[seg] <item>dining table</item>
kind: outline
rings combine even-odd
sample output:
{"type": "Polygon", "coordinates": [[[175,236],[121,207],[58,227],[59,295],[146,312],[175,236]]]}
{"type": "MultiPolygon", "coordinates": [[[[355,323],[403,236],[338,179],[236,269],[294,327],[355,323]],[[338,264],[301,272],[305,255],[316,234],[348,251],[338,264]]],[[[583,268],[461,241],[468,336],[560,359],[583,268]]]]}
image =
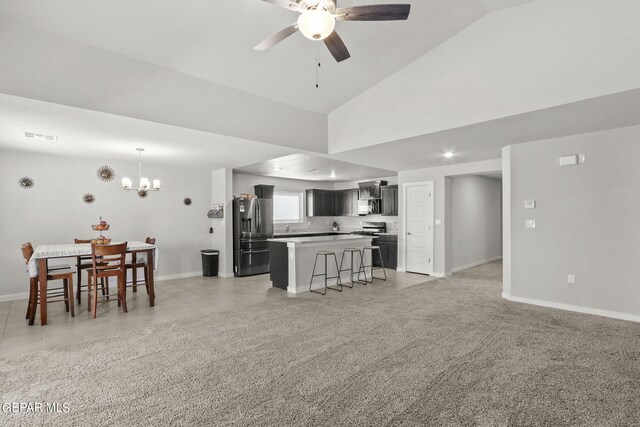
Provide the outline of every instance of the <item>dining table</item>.
{"type": "MultiPolygon", "coordinates": [[[[53,259],[70,258],[77,258],[81,256],[90,256],[92,252],[90,243],[74,244],[75,243],[67,244],[54,244],[38,245],[28,263],[29,277],[38,277],[39,286],[41,325],[47,325],[47,280],[48,262],[53,259]]],[[[137,255],[137,262],[142,262],[153,267],[149,269],[148,288],[149,305],[153,307],[155,303],[154,274],[153,272],[157,267],[157,249],[155,245],[139,241],[128,241],[126,252],[137,255]]],[[[76,280],[81,280],[80,276],[76,280]]]]}

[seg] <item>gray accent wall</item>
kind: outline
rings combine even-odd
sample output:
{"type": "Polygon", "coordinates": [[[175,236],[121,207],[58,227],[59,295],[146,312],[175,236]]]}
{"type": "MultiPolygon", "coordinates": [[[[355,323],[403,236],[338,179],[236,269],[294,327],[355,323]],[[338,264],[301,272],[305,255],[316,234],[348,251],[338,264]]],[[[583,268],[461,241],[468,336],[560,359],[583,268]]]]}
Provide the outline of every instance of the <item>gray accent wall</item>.
{"type": "Polygon", "coordinates": [[[640,176],[637,171],[640,157],[640,127],[636,126],[536,142],[514,145],[503,150],[505,216],[505,261],[504,296],[513,300],[640,321],[640,176]],[[585,154],[586,162],[578,166],[559,167],[559,156],[585,154]],[[536,200],[536,209],[524,209],[525,200],[536,200]],[[536,228],[524,228],[527,219],[536,220],[536,228]],[[575,284],[568,283],[568,274],[575,274],[575,284]]]}
{"type": "Polygon", "coordinates": [[[454,272],[500,258],[502,254],[502,221],[501,204],[502,184],[501,180],[472,175],[451,177],[451,231],[452,267],[454,272]]]}
{"type": "MultiPolygon", "coordinates": [[[[0,151],[0,225],[2,232],[0,243],[0,299],[26,298],[29,283],[25,265],[19,246],[29,240],[36,246],[41,244],[72,243],[74,238],[89,239],[99,235],[90,227],[102,217],[112,225],[104,234],[115,242],[129,240],[143,241],[148,236],[156,237],[159,250],[157,279],[202,275],[200,251],[211,246],[209,228],[211,223],[206,214],[211,207],[211,172],[206,170],[162,166],[148,162],[143,162],[143,173],[150,179],[161,179],[162,191],[151,193],[143,200],[135,192],[122,190],[120,183],[122,177],[127,176],[137,184],[138,166],[135,156],[131,162],[112,161],[96,158],[72,158],[21,151],[0,151]],[[107,184],[97,178],[96,171],[103,164],[115,169],[116,178],[107,184]],[[19,187],[18,181],[23,175],[35,179],[35,187],[26,190],[19,187]],[[82,199],[84,193],[93,193],[96,199],[93,204],[85,204],[82,199]],[[185,197],[192,198],[192,204],[188,206],[183,203],[185,197]]],[[[61,261],[75,266],[75,258],[70,258],[61,261]]]]}

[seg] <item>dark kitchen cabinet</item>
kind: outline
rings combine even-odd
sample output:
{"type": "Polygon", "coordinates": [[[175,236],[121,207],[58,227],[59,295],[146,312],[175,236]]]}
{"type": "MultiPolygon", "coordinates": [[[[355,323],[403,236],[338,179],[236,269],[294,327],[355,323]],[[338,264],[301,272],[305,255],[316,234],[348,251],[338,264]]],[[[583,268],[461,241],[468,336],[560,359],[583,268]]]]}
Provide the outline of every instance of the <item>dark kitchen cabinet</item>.
{"type": "Polygon", "coordinates": [[[333,206],[333,216],[342,216],[345,209],[345,190],[339,190],[333,192],[334,199],[333,206]]]}
{"type": "Polygon", "coordinates": [[[337,215],[342,216],[358,216],[358,207],[359,189],[351,189],[347,190],[342,190],[342,209],[339,211],[337,211],[337,215]]]}
{"type": "Polygon", "coordinates": [[[397,235],[381,235],[372,240],[372,245],[380,247],[380,255],[374,250],[373,257],[373,266],[377,267],[381,267],[383,262],[385,268],[393,269],[397,269],[397,252],[398,248],[397,241],[397,235]]]}
{"type": "Polygon", "coordinates": [[[334,216],[334,191],[328,190],[310,189],[306,191],[306,205],[307,216],[311,217],[334,216]]]}
{"type": "Polygon", "coordinates": [[[382,210],[381,214],[384,216],[398,216],[398,188],[397,184],[392,186],[386,186],[381,188],[382,204],[382,210]]]}

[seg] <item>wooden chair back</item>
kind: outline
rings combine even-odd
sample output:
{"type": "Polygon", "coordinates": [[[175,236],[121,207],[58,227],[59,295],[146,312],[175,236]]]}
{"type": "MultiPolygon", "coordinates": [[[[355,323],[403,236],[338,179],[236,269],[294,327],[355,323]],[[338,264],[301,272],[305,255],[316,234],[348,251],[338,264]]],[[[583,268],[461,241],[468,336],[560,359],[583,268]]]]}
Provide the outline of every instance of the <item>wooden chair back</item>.
{"type": "Polygon", "coordinates": [[[127,242],[119,244],[107,245],[102,245],[92,244],[91,246],[92,252],[93,270],[96,277],[111,275],[115,273],[125,274],[126,261],[125,263],[127,242]]]}
{"type": "Polygon", "coordinates": [[[148,237],[146,237],[145,242],[145,243],[155,245],[156,238],[148,237]]]}
{"type": "Polygon", "coordinates": [[[74,238],[74,243],[77,244],[85,244],[90,243],[93,241],[90,239],[82,239],[74,238]]]}

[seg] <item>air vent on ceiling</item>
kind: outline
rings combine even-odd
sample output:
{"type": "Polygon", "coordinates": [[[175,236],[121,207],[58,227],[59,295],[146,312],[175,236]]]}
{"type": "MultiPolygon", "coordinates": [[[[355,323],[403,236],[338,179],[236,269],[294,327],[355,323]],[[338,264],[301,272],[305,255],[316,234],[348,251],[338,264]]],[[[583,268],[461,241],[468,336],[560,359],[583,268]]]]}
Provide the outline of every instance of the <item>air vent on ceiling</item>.
{"type": "Polygon", "coordinates": [[[58,138],[58,136],[39,133],[34,132],[24,131],[24,134],[25,138],[36,140],[45,141],[55,142],[58,138]]]}

